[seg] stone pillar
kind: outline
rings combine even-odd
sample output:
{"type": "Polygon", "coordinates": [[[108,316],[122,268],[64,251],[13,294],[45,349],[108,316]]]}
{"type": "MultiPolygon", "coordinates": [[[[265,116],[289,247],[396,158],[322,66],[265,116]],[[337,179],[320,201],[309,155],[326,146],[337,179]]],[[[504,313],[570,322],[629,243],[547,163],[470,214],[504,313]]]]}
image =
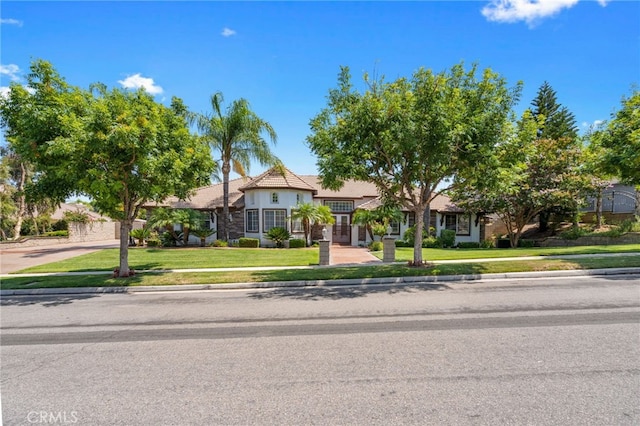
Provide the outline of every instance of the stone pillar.
{"type": "Polygon", "coordinates": [[[319,265],[329,265],[330,263],[330,241],[328,240],[320,240],[319,243],[319,265]]]}
{"type": "Polygon", "coordinates": [[[383,237],[383,262],[395,262],[395,238],[389,236],[383,237]]]}

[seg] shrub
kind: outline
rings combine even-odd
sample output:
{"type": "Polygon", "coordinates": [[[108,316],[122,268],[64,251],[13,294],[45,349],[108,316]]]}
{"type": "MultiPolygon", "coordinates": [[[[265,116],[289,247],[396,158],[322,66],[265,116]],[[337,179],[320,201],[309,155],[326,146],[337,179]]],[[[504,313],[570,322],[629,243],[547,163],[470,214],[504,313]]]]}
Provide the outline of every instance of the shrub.
{"type": "Polygon", "coordinates": [[[480,247],[485,249],[494,248],[495,246],[495,241],[492,239],[486,239],[480,243],[480,247]]]}
{"type": "Polygon", "coordinates": [[[161,245],[161,241],[157,233],[158,232],[151,232],[150,236],[147,239],[147,247],[158,247],[161,245]]]}
{"type": "MultiPolygon", "coordinates": [[[[415,240],[415,225],[410,227],[404,232],[403,236],[403,240],[407,243],[409,247],[413,247],[415,240]]],[[[428,237],[427,231],[423,229],[423,240],[428,237]]]]}
{"type": "Polygon", "coordinates": [[[238,246],[242,248],[258,248],[260,243],[259,239],[253,238],[248,238],[244,237],[239,239],[238,246]]]}
{"type": "Polygon", "coordinates": [[[55,231],[67,231],[68,229],[68,223],[66,220],[62,219],[57,221],[52,225],[52,230],[55,231]]]}
{"type": "Polygon", "coordinates": [[[465,249],[471,249],[480,248],[480,243],[478,242],[459,242],[457,245],[458,248],[465,249]]]}
{"type": "Polygon", "coordinates": [[[425,248],[440,248],[442,247],[442,243],[440,239],[432,236],[427,236],[429,237],[424,238],[422,242],[422,247],[425,248]]]}
{"type": "Polygon", "coordinates": [[[210,246],[215,247],[227,247],[229,246],[228,242],[221,240],[217,239],[210,243],[210,246]]]}
{"type": "Polygon", "coordinates": [[[640,232],[640,221],[637,217],[634,219],[628,219],[624,221],[620,224],[620,228],[623,233],[626,232],[640,232]]]}
{"type": "Polygon", "coordinates": [[[168,231],[166,231],[161,234],[159,238],[162,246],[165,247],[174,247],[177,245],[177,241],[173,234],[168,231]]]}
{"type": "Polygon", "coordinates": [[[383,249],[383,243],[380,241],[374,241],[369,244],[369,250],[372,251],[382,251],[383,249]]]}
{"type": "Polygon", "coordinates": [[[455,243],[455,231],[453,230],[447,229],[443,229],[442,231],[441,229],[440,237],[439,237],[442,247],[447,248],[449,248],[454,247],[455,243]]]}
{"type": "Polygon", "coordinates": [[[570,240],[574,240],[578,238],[589,234],[590,232],[583,228],[577,227],[572,227],[568,230],[563,232],[559,235],[561,239],[570,240]]]}
{"type": "Polygon", "coordinates": [[[67,237],[70,235],[69,234],[68,230],[57,230],[55,231],[45,232],[43,235],[47,237],[67,237]]]}
{"type": "Polygon", "coordinates": [[[267,232],[266,237],[274,242],[278,248],[283,247],[283,241],[290,239],[290,234],[285,228],[279,227],[273,227],[267,232]]]}
{"type": "Polygon", "coordinates": [[[306,247],[306,244],[304,240],[302,239],[292,239],[290,240],[289,241],[289,247],[292,248],[302,248],[306,247]]]}
{"type": "Polygon", "coordinates": [[[398,247],[413,247],[413,244],[409,244],[408,242],[401,240],[396,240],[395,242],[395,246],[398,247]]]}
{"type": "Polygon", "coordinates": [[[535,242],[534,240],[524,239],[520,239],[518,242],[518,247],[525,248],[530,248],[535,246],[535,242]]]}

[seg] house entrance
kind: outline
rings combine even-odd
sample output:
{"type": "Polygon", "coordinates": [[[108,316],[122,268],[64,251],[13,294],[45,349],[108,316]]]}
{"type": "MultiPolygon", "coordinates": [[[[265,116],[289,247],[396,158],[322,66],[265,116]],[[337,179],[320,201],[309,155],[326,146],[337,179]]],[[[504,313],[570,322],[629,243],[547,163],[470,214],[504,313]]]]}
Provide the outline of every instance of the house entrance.
{"type": "Polygon", "coordinates": [[[332,242],[335,244],[350,244],[351,240],[350,216],[345,214],[339,214],[333,216],[335,222],[332,228],[332,242]]]}

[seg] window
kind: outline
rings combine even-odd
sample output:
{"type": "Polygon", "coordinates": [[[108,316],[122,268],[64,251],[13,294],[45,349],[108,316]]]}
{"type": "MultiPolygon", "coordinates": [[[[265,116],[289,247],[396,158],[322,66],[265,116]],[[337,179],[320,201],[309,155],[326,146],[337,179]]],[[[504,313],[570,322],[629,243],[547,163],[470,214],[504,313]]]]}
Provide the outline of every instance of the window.
{"type": "Polygon", "coordinates": [[[274,204],[278,204],[279,202],[279,200],[278,193],[274,192],[271,195],[271,203],[274,204]]]}
{"type": "Polygon", "coordinates": [[[409,212],[407,215],[407,226],[410,227],[414,226],[415,224],[415,212],[409,212]]]}
{"type": "Polygon", "coordinates": [[[456,233],[456,235],[466,236],[470,235],[470,215],[460,215],[450,214],[444,216],[444,224],[446,229],[454,230],[456,233]]]}
{"type": "Polygon", "coordinates": [[[263,232],[268,232],[272,228],[277,227],[281,227],[286,229],[286,210],[282,209],[270,209],[272,210],[266,209],[263,212],[263,232]]]}
{"type": "Polygon", "coordinates": [[[252,232],[256,233],[259,232],[259,221],[258,210],[254,209],[250,210],[246,210],[246,232],[252,232]]]}
{"type": "Polygon", "coordinates": [[[297,204],[302,204],[304,201],[303,195],[299,193],[297,194],[296,195],[296,200],[297,204]]]}
{"type": "Polygon", "coordinates": [[[456,234],[459,235],[470,235],[470,215],[457,215],[457,225],[456,234]]]}
{"type": "Polygon", "coordinates": [[[332,212],[351,212],[353,209],[353,202],[351,201],[325,201],[325,205],[329,207],[332,212]]]}
{"type": "Polygon", "coordinates": [[[292,232],[304,232],[304,231],[301,219],[297,219],[293,220],[292,218],[291,227],[292,232]]]}
{"type": "Polygon", "coordinates": [[[255,193],[252,191],[248,193],[249,199],[249,203],[250,205],[254,205],[255,203],[255,193]]]}
{"type": "Polygon", "coordinates": [[[391,221],[390,223],[391,229],[391,234],[394,235],[399,235],[400,233],[400,222],[395,221],[391,221]]]}

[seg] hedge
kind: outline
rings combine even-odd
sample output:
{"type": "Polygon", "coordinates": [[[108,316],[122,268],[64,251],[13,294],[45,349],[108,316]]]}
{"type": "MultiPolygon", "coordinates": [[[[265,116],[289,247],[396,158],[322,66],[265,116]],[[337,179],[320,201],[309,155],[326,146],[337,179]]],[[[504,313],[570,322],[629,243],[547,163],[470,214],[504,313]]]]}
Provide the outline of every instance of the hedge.
{"type": "Polygon", "coordinates": [[[289,247],[292,248],[302,248],[306,247],[305,240],[301,239],[293,239],[289,240],[289,247]]]}
{"type": "Polygon", "coordinates": [[[244,248],[258,248],[260,243],[259,239],[253,238],[248,238],[244,237],[239,239],[239,247],[244,248]]]}

